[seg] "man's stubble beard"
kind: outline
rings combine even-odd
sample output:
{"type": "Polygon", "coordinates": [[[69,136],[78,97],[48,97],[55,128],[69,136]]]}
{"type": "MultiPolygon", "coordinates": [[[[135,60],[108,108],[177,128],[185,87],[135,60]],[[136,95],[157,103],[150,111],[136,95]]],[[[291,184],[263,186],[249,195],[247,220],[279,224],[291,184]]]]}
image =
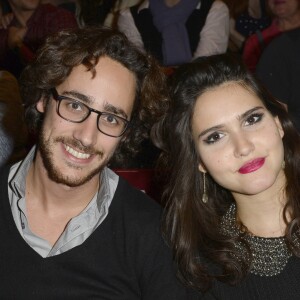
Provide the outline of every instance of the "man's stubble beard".
{"type": "MultiPolygon", "coordinates": [[[[51,150],[55,144],[62,143],[66,144],[85,153],[99,156],[101,160],[103,157],[103,152],[98,151],[91,147],[87,147],[83,146],[80,142],[71,138],[61,137],[57,137],[52,140],[46,139],[43,129],[42,128],[39,136],[39,140],[38,149],[41,155],[42,161],[50,179],[57,183],[69,186],[70,187],[77,187],[83,185],[89,181],[95,176],[99,175],[101,171],[107,164],[110,158],[109,157],[101,162],[96,168],[91,170],[88,174],[82,177],[75,178],[65,175],[59,170],[59,166],[55,166],[54,159],[54,155],[51,150]]],[[[82,167],[74,165],[71,163],[67,162],[68,167],[79,170],[83,168],[82,167]]]]}

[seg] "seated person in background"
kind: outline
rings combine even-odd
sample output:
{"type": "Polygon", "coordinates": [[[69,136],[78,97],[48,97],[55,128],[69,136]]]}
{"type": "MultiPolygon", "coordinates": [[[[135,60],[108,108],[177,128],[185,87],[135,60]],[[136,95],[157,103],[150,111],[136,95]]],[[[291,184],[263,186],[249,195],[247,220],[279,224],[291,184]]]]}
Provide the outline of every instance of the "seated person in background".
{"type": "Polygon", "coordinates": [[[2,16],[6,19],[0,32],[0,68],[11,71],[17,78],[25,65],[32,60],[36,51],[42,44],[46,37],[63,29],[77,27],[76,21],[73,15],[65,10],[56,7],[50,4],[40,4],[40,0],[25,1],[19,0],[7,0],[12,12],[7,16],[2,16]],[[6,22],[8,18],[10,22],[6,22]]]}
{"type": "Polygon", "coordinates": [[[300,27],[300,0],[286,0],[282,1],[274,0],[267,0],[268,6],[273,16],[273,20],[270,26],[263,30],[256,33],[249,37],[245,44],[243,52],[243,59],[245,63],[250,71],[255,72],[256,66],[264,49],[275,37],[279,36],[282,32],[294,29],[300,27]]]}
{"type": "Polygon", "coordinates": [[[76,16],[80,27],[98,25],[103,25],[108,15],[114,6],[116,1],[117,0],[101,0],[103,1],[95,0],[88,0],[90,1],[82,0],[77,0],[77,3],[76,16]]]}
{"type": "Polygon", "coordinates": [[[0,299],[69,299],[146,300],[187,299],[186,290],[177,282],[171,254],[159,232],[161,210],[158,204],[141,192],[135,189],[106,166],[120,144],[132,150],[155,121],[163,114],[167,99],[163,75],[155,60],[143,54],[127,40],[123,34],[109,29],[87,27],[83,29],[63,31],[49,38],[37,54],[36,60],[26,67],[20,78],[20,84],[28,125],[39,132],[38,142],[23,161],[0,171],[0,224],[1,234],[0,255],[0,299]]]}
{"type": "Polygon", "coordinates": [[[289,112],[299,132],[300,132],[300,87],[299,89],[300,81],[300,28],[283,33],[282,35],[273,40],[263,53],[261,58],[258,64],[256,72],[258,76],[273,95],[280,101],[286,104],[289,112]]]}
{"type": "Polygon", "coordinates": [[[111,11],[114,6],[115,6],[116,0],[88,0],[90,1],[82,0],[73,0],[65,1],[67,0],[54,1],[48,0],[47,2],[51,3],[67,10],[71,12],[75,15],[78,24],[81,28],[88,25],[91,26],[99,25],[103,25],[108,15],[111,11]]]}
{"type": "Polygon", "coordinates": [[[116,21],[119,10],[132,6],[140,2],[140,0],[88,0],[90,1],[82,0],[42,0],[42,3],[50,3],[54,5],[59,6],[63,8],[72,12],[76,17],[78,23],[81,28],[87,25],[91,25],[91,20],[93,24],[103,24],[104,26],[116,28],[116,21]]]}
{"type": "Polygon", "coordinates": [[[229,9],[230,15],[230,27],[229,50],[233,52],[241,52],[243,48],[244,41],[258,30],[262,30],[270,25],[270,18],[267,13],[266,10],[265,0],[224,0],[229,9]]]}
{"type": "Polygon", "coordinates": [[[229,30],[229,12],[227,6],[222,2],[218,0],[204,0],[206,1],[192,0],[187,1],[181,0],[149,0],[120,12],[118,23],[118,28],[127,35],[130,40],[141,49],[145,50],[153,55],[165,66],[174,66],[191,61],[194,58],[201,56],[206,56],[225,52],[228,46],[229,30]]]}
{"type": "Polygon", "coordinates": [[[142,0],[117,0],[115,3],[114,7],[111,12],[108,16],[106,20],[105,24],[114,28],[117,27],[117,22],[119,14],[120,11],[135,5],[140,4],[142,0]]]}
{"type": "Polygon", "coordinates": [[[18,83],[15,77],[6,71],[0,71],[0,166],[1,166],[8,162],[16,162],[25,156],[27,143],[27,132],[23,116],[23,108],[19,91],[18,83]]]}

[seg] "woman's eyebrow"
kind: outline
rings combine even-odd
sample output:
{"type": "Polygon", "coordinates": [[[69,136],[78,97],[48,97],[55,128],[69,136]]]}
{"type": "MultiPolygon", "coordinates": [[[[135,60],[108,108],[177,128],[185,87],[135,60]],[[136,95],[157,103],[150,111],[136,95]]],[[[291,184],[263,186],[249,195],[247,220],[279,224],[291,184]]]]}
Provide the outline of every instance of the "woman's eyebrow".
{"type": "Polygon", "coordinates": [[[215,131],[220,129],[224,127],[224,124],[221,124],[214,126],[207,129],[206,129],[199,134],[198,137],[199,138],[200,138],[208,133],[212,131],[215,131]]]}
{"type": "Polygon", "coordinates": [[[244,119],[250,115],[255,111],[261,109],[265,108],[262,106],[258,106],[256,107],[255,107],[243,113],[242,115],[238,116],[238,120],[240,120],[244,119]]]}

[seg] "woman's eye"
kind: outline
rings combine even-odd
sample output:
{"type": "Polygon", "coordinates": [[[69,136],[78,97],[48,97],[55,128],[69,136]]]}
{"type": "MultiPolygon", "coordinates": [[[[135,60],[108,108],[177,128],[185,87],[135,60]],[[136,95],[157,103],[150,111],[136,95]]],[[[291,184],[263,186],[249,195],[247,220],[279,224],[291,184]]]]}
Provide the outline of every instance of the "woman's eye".
{"type": "Polygon", "coordinates": [[[263,114],[261,113],[255,113],[257,114],[253,114],[248,117],[245,122],[246,127],[247,126],[250,126],[257,123],[262,120],[263,114]]]}
{"type": "Polygon", "coordinates": [[[204,142],[208,144],[212,144],[216,142],[221,139],[221,138],[225,135],[217,132],[216,132],[212,134],[207,137],[204,141],[204,142]]]}

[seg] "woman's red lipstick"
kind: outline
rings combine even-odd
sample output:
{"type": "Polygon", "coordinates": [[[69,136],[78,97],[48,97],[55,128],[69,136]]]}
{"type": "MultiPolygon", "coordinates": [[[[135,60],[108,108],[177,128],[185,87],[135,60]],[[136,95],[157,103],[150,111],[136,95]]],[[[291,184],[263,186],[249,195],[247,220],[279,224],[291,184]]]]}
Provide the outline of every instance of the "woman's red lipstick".
{"type": "Polygon", "coordinates": [[[247,174],[255,171],[262,167],[265,161],[265,158],[257,158],[243,165],[238,171],[239,173],[243,174],[247,174]]]}

